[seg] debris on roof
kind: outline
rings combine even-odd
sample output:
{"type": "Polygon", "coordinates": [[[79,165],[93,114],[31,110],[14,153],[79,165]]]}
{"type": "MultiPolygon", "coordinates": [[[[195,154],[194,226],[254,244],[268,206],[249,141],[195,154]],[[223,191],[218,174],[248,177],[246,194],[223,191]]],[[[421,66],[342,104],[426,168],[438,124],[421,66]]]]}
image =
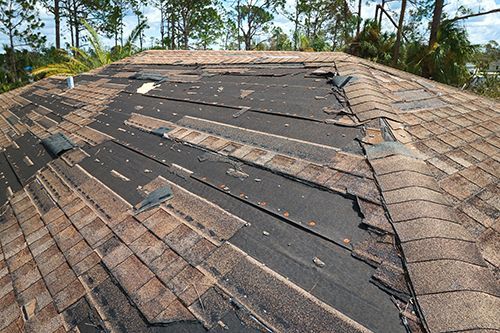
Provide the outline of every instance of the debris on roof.
{"type": "Polygon", "coordinates": [[[499,329],[498,252],[500,117],[498,103],[341,53],[177,51],[148,51],[75,78],[75,89],[67,90],[64,80],[49,78],[0,96],[0,332],[74,332],[92,327],[99,331],[136,332],[218,332],[223,331],[302,332],[443,332],[499,329]]]}

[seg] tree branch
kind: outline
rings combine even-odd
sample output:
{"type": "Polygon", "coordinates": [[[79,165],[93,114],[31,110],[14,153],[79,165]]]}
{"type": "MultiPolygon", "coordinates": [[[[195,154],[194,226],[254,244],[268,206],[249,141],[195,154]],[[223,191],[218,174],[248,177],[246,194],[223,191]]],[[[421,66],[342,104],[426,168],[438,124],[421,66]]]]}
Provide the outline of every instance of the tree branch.
{"type": "Polygon", "coordinates": [[[458,16],[453,18],[444,20],[443,22],[450,23],[460,20],[467,19],[474,17],[490,14],[497,12],[500,12],[500,8],[495,8],[497,9],[490,10],[490,11],[474,13],[475,14],[470,14],[462,16],[458,16]]]}

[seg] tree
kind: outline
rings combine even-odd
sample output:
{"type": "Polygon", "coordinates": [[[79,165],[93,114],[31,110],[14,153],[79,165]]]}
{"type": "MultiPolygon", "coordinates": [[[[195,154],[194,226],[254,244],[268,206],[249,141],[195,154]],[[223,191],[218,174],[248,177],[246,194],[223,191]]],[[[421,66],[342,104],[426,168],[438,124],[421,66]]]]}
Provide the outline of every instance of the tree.
{"type": "Polygon", "coordinates": [[[60,5],[61,1],[59,0],[41,0],[42,5],[43,3],[44,8],[48,10],[54,17],[54,30],[55,46],[57,49],[61,48],[61,30],[60,26],[61,22],[61,10],[60,5]]]}
{"type": "Polygon", "coordinates": [[[115,47],[123,47],[124,43],[124,18],[132,11],[132,2],[127,0],[103,0],[97,8],[99,12],[98,16],[100,24],[99,28],[106,33],[106,37],[113,38],[115,47]]]}
{"type": "Polygon", "coordinates": [[[272,30],[272,34],[269,43],[269,49],[272,50],[291,50],[292,48],[292,44],[287,34],[286,35],[280,27],[276,27],[272,30]]]}
{"type": "Polygon", "coordinates": [[[218,40],[223,34],[223,21],[217,9],[213,7],[209,7],[203,11],[203,19],[197,22],[197,26],[194,33],[192,37],[197,41],[197,46],[202,49],[206,50],[218,40]]]}
{"type": "Polygon", "coordinates": [[[397,34],[396,41],[394,46],[393,59],[392,66],[397,66],[399,60],[401,40],[402,36],[404,19],[406,7],[406,0],[402,0],[401,5],[401,9],[399,18],[399,22],[397,30],[397,34]]]}
{"type": "MultiPolygon", "coordinates": [[[[255,37],[263,32],[267,31],[271,28],[271,24],[270,24],[274,17],[273,13],[277,13],[278,9],[282,8],[285,2],[284,0],[237,0],[235,9],[238,29],[241,34],[246,50],[251,50],[253,47],[255,37]]],[[[239,33],[238,35],[238,41],[239,39],[239,33]]]]}
{"type": "Polygon", "coordinates": [[[230,13],[226,13],[226,16],[224,20],[223,25],[224,29],[222,33],[223,40],[222,41],[222,45],[223,49],[228,50],[240,50],[239,39],[239,30],[235,21],[231,17],[230,13]]]}
{"type": "MultiPolygon", "coordinates": [[[[72,47],[80,47],[81,38],[80,34],[84,28],[81,22],[84,20],[89,21],[89,17],[93,20],[99,20],[102,11],[106,6],[108,0],[58,0],[60,19],[64,18],[68,26],[70,32],[71,44],[72,47]]],[[[50,11],[54,12],[54,8],[48,7],[50,11]]]]}
{"type": "Polygon", "coordinates": [[[169,24],[168,23],[168,9],[171,4],[171,0],[153,0],[152,5],[159,10],[160,14],[160,43],[162,47],[163,48],[164,48],[169,44],[167,39],[168,33],[169,24]]]}
{"type": "Polygon", "coordinates": [[[64,61],[52,64],[35,69],[33,73],[37,75],[47,76],[60,74],[65,75],[74,75],[92,70],[92,69],[106,65],[112,62],[129,56],[136,52],[135,43],[147,25],[145,20],[135,27],[128,37],[123,47],[114,48],[110,51],[105,48],[99,36],[93,27],[85,21],[82,21],[82,25],[86,28],[88,34],[88,38],[91,48],[89,51],[73,47],[73,57],[61,50],[64,61]]]}
{"type": "Polygon", "coordinates": [[[349,9],[349,4],[353,0],[296,0],[294,10],[292,11],[285,11],[285,16],[294,24],[293,41],[294,49],[297,49],[300,38],[308,40],[308,47],[311,47],[318,51],[341,48],[350,41],[352,32],[357,21],[357,17],[353,16],[349,9]]]}
{"type": "MultiPolygon", "coordinates": [[[[147,18],[144,16],[143,11],[144,6],[148,6],[148,1],[138,0],[131,0],[131,5],[132,11],[136,17],[137,19],[137,23],[138,27],[143,21],[147,23],[147,18]]],[[[145,29],[142,29],[138,37],[139,39],[139,43],[141,51],[143,49],[144,31],[149,26],[145,26],[145,29]]]]}
{"type": "Polygon", "coordinates": [[[43,25],[38,16],[35,0],[0,0],[0,28],[0,32],[4,33],[8,38],[9,42],[8,46],[10,53],[10,67],[14,81],[16,81],[18,76],[15,55],[16,47],[24,47],[37,48],[45,43],[45,37],[38,31],[43,25]]]}
{"type": "Polygon", "coordinates": [[[373,20],[366,20],[363,27],[358,36],[356,36],[348,49],[348,53],[361,57],[385,64],[390,64],[392,59],[392,52],[394,44],[394,34],[383,33],[377,22],[373,20]]]}
{"type": "Polygon", "coordinates": [[[178,14],[178,20],[176,26],[180,35],[184,49],[188,49],[190,38],[197,39],[203,38],[207,41],[218,35],[220,33],[222,22],[218,12],[215,7],[215,2],[212,0],[177,0],[175,3],[175,10],[178,14]]]}

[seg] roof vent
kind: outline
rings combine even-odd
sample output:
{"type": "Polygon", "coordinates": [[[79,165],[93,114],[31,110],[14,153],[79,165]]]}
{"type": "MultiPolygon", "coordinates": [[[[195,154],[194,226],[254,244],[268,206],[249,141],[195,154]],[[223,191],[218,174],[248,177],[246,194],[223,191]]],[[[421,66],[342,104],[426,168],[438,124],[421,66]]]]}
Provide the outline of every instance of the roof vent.
{"type": "Polygon", "coordinates": [[[42,145],[46,148],[48,152],[54,156],[58,156],[67,151],[72,149],[77,146],[64,134],[60,132],[52,135],[42,140],[42,145]]]}
{"type": "Polygon", "coordinates": [[[165,201],[170,199],[173,197],[173,193],[170,187],[168,185],[159,188],[148,194],[148,196],[136,206],[136,210],[135,213],[138,214],[146,210],[159,205],[165,201]]]}
{"type": "Polygon", "coordinates": [[[329,81],[329,83],[331,83],[338,88],[341,89],[348,83],[353,79],[353,76],[333,76],[329,81]]]}

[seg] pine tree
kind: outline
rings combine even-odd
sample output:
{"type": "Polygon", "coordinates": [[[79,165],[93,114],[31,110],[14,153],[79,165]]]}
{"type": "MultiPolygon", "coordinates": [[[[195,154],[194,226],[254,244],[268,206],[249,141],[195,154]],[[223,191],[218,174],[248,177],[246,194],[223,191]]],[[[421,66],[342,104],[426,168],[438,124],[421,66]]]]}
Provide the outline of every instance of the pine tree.
{"type": "Polygon", "coordinates": [[[16,47],[26,47],[35,49],[41,47],[45,42],[45,37],[41,35],[39,29],[43,27],[43,23],[40,21],[36,7],[36,0],[0,0],[0,32],[5,34],[8,38],[9,42],[8,46],[10,67],[13,80],[17,81],[18,76],[16,62],[16,47]]]}

